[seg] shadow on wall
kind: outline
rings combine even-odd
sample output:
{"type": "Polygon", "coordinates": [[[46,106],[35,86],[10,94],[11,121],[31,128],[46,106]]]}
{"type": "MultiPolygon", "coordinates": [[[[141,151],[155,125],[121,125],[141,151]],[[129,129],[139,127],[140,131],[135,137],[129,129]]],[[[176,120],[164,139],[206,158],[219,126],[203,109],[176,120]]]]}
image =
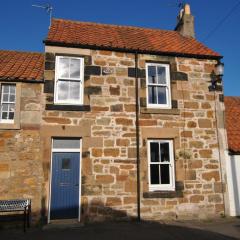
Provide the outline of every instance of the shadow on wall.
{"type": "MultiPolygon", "coordinates": [[[[105,206],[100,202],[96,202],[90,205],[81,205],[81,221],[79,222],[87,223],[117,221],[135,221],[137,217],[127,215],[126,211],[116,210],[111,207],[105,206]]],[[[22,228],[24,221],[24,214],[21,212],[17,212],[9,213],[7,212],[0,215],[0,229],[11,228],[22,228]]],[[[40,227],[48,224],[47,217],[47,211],[44,206],[45,199],[43,197],[42,202],[42,208],[40,212],[32,212],[30,218],[30,223],[31,227],[40,227]]],[[[51,217],[53,214],[58,217],[50,220],[61,220],[68,219],[68,217],[63,217],[66,216],[66,212],[74,212],[74,210],[78,212],[78,205],[74,208],[64,209],[55,209],[54,213],[51,213],[51,217]]],[[[77,213],[76,218],[78,218],[77,213]]]]}
{"type": "MultiPolygon", "coordinates": [[[[125,210],[121,210],[115,209],[111,206],[105,206],[102,202],[98,201],[95,201],[88,205],[86,204],[82,204],[81,207],[81,215],[80,213],[81,222],[85,223],[90,222],[94,222],[115,221],[127,221],[136,220],[136,214],[132,214],[135,216],[129,216],[125,210]]],[[[71,212],[75,212],[74,211],[78,213],[78,206],[76,206],[75,209],[73,207],[69,209],[55,209],[53,213],[53,211],[51,211],[51,220],[53,215],[58,217],[55,219],[60,219],[67,215],[66,213],[67,211],[71,212]]],[[[44,220],[44,224],[47,224],[47,219],[45,214],[44,220]]],[[[76,217],[77,219],[78,215],[77,213],[76,217]]],[[[119,205],[118,208],[120,208],[119,205]]],[[[67,218],[69,217],[64,217],[67,218]]]]}
{"type": "MultiPolygon", "coordinates": [[[[118,221],[127,221],[136,220],[136,216],[132,216],[128,215],[126,211],[122,210],[116,210],[110,205],[114,205],[114,202],[109,202],[109,206],[104,206],[103,202],[99,201],[94,201],[90,204],[81,204],[81,222],[85,223],[90,222],[118,221]]],[[[23,226],[24,216],[23,212],[6,212],[0,214],[0,228],[20,228],[23,226]]],[[[41,201],[41,209],[39,212],[33,211],[31,213],[30,220],[31,226],[45,226],[48,222],[48,212],[46,208],[46,199],[44,196],[41,201]]],[[[51,220],[65,219],[69,219],[78,218],[78,206],[74,206],[76,207],[55,209],[54,212],[55,213],[51,212],[51,220]],[[68,217],[67,211],[71,213],[76,212],[76,217],[68,217]],[[57,218],[52,218],[53,214],[57,218]]]]}
{"type": "MultiPolygon", "coordinates": [[[[101,201],[100,197],[93,197],[89,204],[84,203],[81,205],[80,222],[86,224],[84,223],[89,223],[111,221],[137,221],[137,210],[136,199],[128,205],[124,205],[124,209],[121,209],[121,200],[119,204],[119,197],[108,197],[108,201],[105,203],[101,201]]],[[[32,211],[30,220],[31,226],[43,226],[48,224],[48,211],[45,206],[47,205],[46,198],[42,196],[41,205],[41,210],[37,212],[32,211]]],[[[52,220],[71,219],[78,219],[78,206],[68,208],[55,208],[53,212],[52,209],[50,215],[52,220]],[[75,216],[71,215],[71,214],[75,212],[75,216]],[[69,217],[68,213],[70,213],[69,217]]],[[[5,213],[0,215],[0,228],[6,226],[22,226],[23,224],[24,215],[16,212],[16,214],[12,213],[9,214],[5,213]]],[[[162,213],[161,210],[156,210],[154,213],[154,218],[151,218],[151,214],[147,215],[145,208],[144,211],[144,219],[151,221],[161,220],[165,220],[176,221],[176,215],[162,213]]],[[[193,218],[196,219],[196,216],[193,218]]]]}

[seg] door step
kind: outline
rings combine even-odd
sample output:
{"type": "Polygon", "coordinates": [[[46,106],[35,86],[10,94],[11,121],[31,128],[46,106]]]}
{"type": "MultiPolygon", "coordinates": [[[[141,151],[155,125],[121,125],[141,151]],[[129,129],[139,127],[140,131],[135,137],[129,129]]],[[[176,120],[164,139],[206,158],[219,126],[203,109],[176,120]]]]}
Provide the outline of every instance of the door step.
{"type": "Polygon", "coordinates": [[[85,224],[81,223],[76,219],[64,219],[60,220],[51,220],[51,222],[43,227],[43,230],[56,229],[67,229],[83,227],[84,225],[85,224]]]}

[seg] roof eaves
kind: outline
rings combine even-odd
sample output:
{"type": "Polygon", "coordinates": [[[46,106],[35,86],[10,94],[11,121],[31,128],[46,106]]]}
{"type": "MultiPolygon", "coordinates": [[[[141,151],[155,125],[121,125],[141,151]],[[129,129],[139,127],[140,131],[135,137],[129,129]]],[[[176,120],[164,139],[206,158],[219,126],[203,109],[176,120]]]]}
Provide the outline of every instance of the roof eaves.
{"type": "Polygon", "coordinates": [[[8,77],[3,77],[5,76],[1,77],[0,76],[0,80],[3,82],[11,82],[9,81],[14,82],[18,82],[33,83],[44,83],[44,79],[38,80],[34,79],[30,78],[32,79],[24,78],[8,77]]]}
{"type": "Polygon", "coordinates": [[[119,51],[121,52],[136,53],[148,54],[159,55],[171,56],[184,57],[191,58],[208,59],[219,60],[223,58],[223,56],[219,55],[209,55],[193,54],[185,53],[167,52],[158,51],[144,50],[126,48],[122,48],[103,46],[96,45],[80,44],[68,43],[51,41],[46,39],[42,42],[47,46],[58,46],[65,47],[80,48],[98,50],[98,49],[102,50],[119,51]]]}
{"type": "Polygon", "coordinates": [[[236,150],[228,149],[229,153],[229,155],[240,155],[240,150],[236,150]]]}

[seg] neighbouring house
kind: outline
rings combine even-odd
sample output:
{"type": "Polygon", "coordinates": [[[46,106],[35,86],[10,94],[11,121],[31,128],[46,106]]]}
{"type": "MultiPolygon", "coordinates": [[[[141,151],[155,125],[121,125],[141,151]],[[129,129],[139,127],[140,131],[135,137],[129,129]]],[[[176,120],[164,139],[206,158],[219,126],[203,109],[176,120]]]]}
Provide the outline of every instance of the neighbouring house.
{"type": "Polygon", "coordinates": [[[195,40],[194,21],[189,5],[185,5],[178,18],[178,24],[174,31],[73,21],[53,18],[47,37],[44,41],[45,47],[44,60],[42,54],[9,52],[1,51],[0,64],[8,66],[1,73],[1,86],[0,175],[2,183],[0,189],[1,196],[5,198],[32,198],[33,213],[36,218],[44,217],[49,221],[56,219],[74,218],[80,221],[96,221],[110,219],[119,219],[140,218],[146,220],[217,217],[225,214],[225,172],[221,167],[224,158],[225,146],[223,115],[224,110],[223,93],[221,83],[212,92],[211,83],[215,67],[222,56],[195,40]],[[10,97],[16,92],[15,103],[10,97]],[[10,129],[15,123],[16,118],[17,129],[10,129]],[[16,89],[20,86],[19,97],[16,89]]]}
{"type": "Polygon", "coordinates": [[[28,198],[33,199],[33,203],[34,211],[40,212],[40,204],[42,197],[42,192],[43,174],[42,167],[40,130],[42,110],[42,97],[44,65],[44,54],[39,53],[10,51],[0,50],[0,183],[0,199],[11,199],[28,198]]]}
{"type": "Polygon", "coordinates": [[[230,214],[232,216],[240,216],[240,97],[225,97],[224,101],[226,109],[226,125],[228,144],[228,157],[226,162],[227,176],[227,180],[229,196],[229,200],[230,214]]]}

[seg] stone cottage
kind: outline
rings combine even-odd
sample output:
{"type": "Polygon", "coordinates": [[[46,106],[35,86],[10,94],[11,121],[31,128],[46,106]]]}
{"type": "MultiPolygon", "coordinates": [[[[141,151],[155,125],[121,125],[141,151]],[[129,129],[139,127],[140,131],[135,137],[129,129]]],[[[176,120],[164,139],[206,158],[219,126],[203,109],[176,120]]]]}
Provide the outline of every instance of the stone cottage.
{"type": "Polygon", "coordinates": [[[43,171],[42,170],[40,129],[41,123],[42,96],[44,65],[44,54],[39,53],[8,51],[0,50],[0,183],[0,199],[14,199],[29,198],[33,200],[34,211],[39,211],[39,203],[41,202],[42,194],[43,171]]]}
{"type": "MultiPolygon", "coordinates": [[[[32,198],[34,216],[44,216],[49,222],[56,219],[73,218],[83,222],[111,219],[124,219],[135,218],[149,220],[216,217],[224,214],[224,173],[220,168],[225,145],[223,136],[224,126],[220,120],[224,109],[221,83],[215,91],[211,91],[211,82],[215,67],[222,56],[195,40],[194,21],[189,5],[185,5],[178,18],[178,24],[174,31],[73,21],[54,18],[45,41],[45,66],[43,79],[41,69],[43,63],[42,54],[29,54],[29,59],[23,61],[31,70],[22,71],[24,76],[29,75],[29,79],[7,77],[13,72],[10,67],[1,78],[8,84],[16,83],[16,88],[22,80],[21,100],[15,102],[15,116],[17,116],[17,107],[20,103],[19,117],[20,125],[18,129],[10,130],[4,124],[4,94],[11,96],[11,90],[5,90],[5,83],[1,84],[1,119],[4,130],[0,130],[1,163],[0,176],[6,184],[1,185],[0,191],[3,198],[32,198]],[[37,62],[31,63],[37,57],[37,62]]],[[[8,121],[11,115],[11,106],[7,112],[8,121]]]]}

